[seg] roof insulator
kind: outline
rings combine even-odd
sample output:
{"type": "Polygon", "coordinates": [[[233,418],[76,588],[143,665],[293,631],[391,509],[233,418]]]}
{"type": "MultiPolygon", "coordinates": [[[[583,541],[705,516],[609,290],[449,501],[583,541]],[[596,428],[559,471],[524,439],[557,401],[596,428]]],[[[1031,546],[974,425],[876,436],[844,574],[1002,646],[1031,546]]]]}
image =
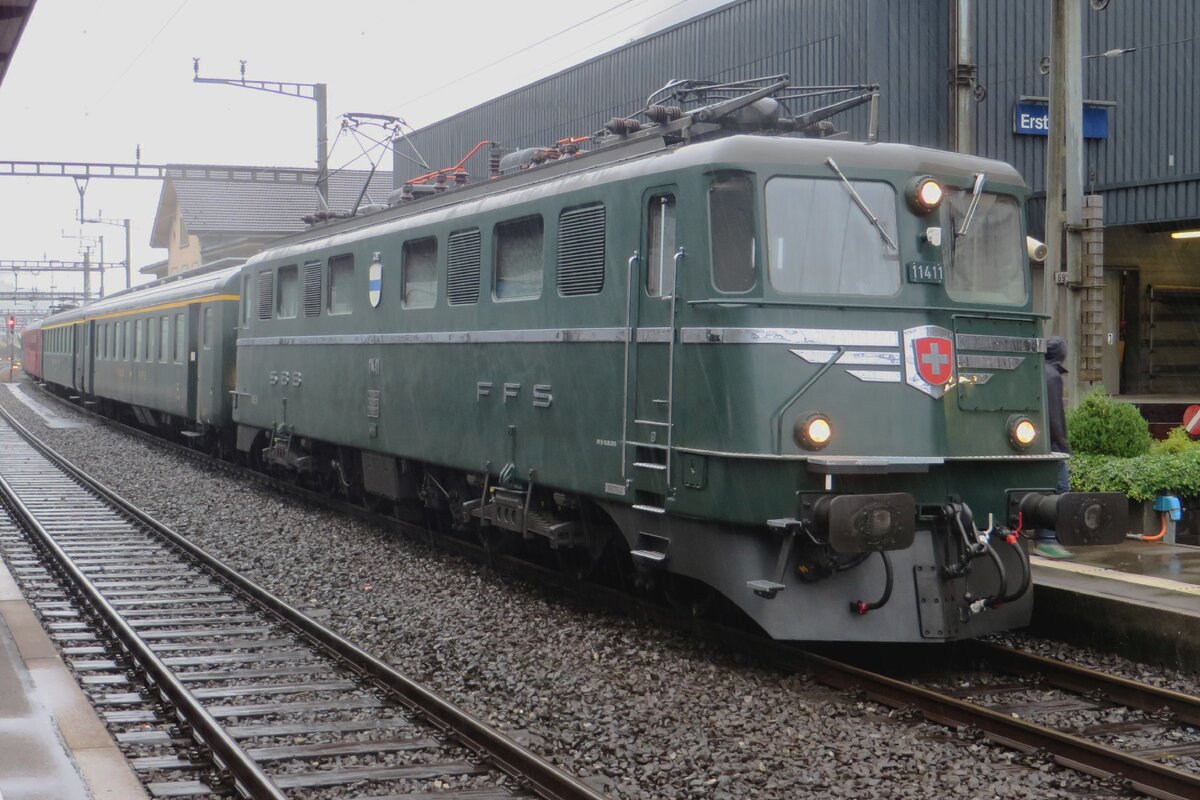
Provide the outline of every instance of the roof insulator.
{"type": "Polygon", "coordinates": [[[648,119],[655,124],[662,125],[680,119],[683,115],[682,107],[674,106],[652,105],[647,107],[645,112],[648,119]]]}

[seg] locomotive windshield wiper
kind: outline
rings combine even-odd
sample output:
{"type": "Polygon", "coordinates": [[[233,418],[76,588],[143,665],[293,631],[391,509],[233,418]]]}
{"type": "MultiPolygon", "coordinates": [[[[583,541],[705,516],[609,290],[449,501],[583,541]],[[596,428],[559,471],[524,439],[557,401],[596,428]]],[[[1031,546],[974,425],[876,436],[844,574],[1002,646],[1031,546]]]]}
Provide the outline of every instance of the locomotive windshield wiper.
{"type": "Polygon", "coordinates": [[[966,211],[961,228],[955,234],[956,237],[960,237],[965,236],[967,232],[975,214],[981,198],[986,180],[985,173],[981,172],[976,174],[971,201],[966,211]]]}
{"type": "Polygon", "coordinates": [[[882,225],[878,219],[871,211],[864,201],[831,157],[827,157],[824,162],[838,177],[858,207],[879,232],[887,245],[893,250],[898,251],[898,246],[882,225]]]}

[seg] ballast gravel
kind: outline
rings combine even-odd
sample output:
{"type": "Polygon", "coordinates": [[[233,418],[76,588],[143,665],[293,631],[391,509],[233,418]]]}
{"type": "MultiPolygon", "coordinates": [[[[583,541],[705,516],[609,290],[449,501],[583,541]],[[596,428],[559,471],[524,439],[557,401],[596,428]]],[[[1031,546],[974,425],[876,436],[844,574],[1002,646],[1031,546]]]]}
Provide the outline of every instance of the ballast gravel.
{"type": "MultiPolygon", "coordinates": [[[[52,429],[4,390],[0,403],[66,457],[131,501],[260,584],[294,604],[314,611],[344,636],[613,798],[724,798],[1061,798],[1114,797],[1112,788],[1057,766],[826,688],[805,677],[781,673],[693,639],[627,618],[601,613],[368,524],[320,510],[228,476],[82,417],[82,428],[52,429]]],[[[1032,644],[1083,663],[1101,661],[1108,670],[1138,676],[1146,667],[1056,644],[1032,644]]],[[[40,404],[54,403],[26,382],[22,388],[40,404]]],[[[1174,675],[1167,683],[1191,686],[1187,675],[1174,675]]],[[[73,418],[75,412],[53,405],[60,415],[73,418]]]]}

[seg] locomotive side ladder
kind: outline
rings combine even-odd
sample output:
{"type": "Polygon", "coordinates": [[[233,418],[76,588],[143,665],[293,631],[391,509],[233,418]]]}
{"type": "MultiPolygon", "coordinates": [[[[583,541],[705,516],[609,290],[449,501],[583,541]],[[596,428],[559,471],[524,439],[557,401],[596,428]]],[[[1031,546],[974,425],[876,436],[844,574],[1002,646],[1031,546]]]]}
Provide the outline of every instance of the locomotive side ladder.
{"type": "MultiPolygon", "coordinates": [[[[627,327],[626,386],[626,422],[624,434],[623,459],[628,471],[626,477],[634,492],[633,506],[647,529],[642,534],[653,537],[659,532],[669,497],[673,494],[672,471],[674,428],[674,385],[678,275],[685,253],[675,240],[676,194],[672,186],[649,191],[643,201],[644,259],[636,253],[629,260],[629,306],[631,318],[627,327]],[[637,269],[644,262],[645,271],[637,269]]],[[[645,561],[658,562],[665,560],[665,553],[651,548],[644,551],[645,561]]]]}

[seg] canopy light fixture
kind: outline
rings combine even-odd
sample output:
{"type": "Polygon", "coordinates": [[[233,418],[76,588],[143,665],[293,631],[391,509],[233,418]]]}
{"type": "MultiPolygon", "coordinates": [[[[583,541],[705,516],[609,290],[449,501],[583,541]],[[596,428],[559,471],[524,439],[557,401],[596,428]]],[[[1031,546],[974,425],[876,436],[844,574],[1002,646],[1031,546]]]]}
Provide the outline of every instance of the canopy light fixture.
{"type": "Polygon", "coordinates": [[[1170,234],[1171,238],[1176,239],[1195,239],[1200,238],[1200,230],[1184,230],[1180,231],[1175,231],[1170,234]]]}

